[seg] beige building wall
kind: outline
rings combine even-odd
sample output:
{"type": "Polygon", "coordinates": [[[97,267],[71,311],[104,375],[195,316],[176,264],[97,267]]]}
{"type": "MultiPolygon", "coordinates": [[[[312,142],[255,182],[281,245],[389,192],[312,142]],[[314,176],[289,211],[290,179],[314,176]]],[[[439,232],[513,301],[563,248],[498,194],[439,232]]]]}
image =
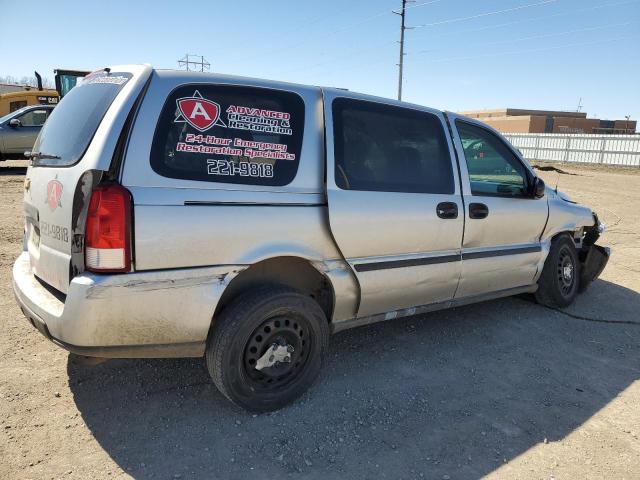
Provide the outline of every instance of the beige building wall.
{"type": "Polygon", "coordinates": [[[500,109],[470,111],[458,112],[461,114],[486,123],[498,130],[505,133],[582,133],[586,134],[601,133],[625,133],[634,132],[637,126],[635,120],[616,120],[611,123],[595,118],[587,118],[587,112],[569,112],[504,108],[500,109]],[[547,121],[553,118],[553,127],[550,132],[546,132],[547,121]],[[605,129],[605,124],[611,125],[605,129]]]}
{"type": "Polygon", "coordinates": [[[525,133],[530,132],[531,117],[529,116],[509,117],[504,116],[500,117],[475,117],[479,120],[502,132],[515,133],[525,133]]]}

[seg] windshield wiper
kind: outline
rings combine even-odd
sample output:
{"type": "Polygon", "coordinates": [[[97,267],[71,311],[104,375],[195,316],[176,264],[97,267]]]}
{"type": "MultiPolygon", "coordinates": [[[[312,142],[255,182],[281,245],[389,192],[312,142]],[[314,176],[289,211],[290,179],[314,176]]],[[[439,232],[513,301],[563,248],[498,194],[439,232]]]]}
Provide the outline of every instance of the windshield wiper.
{"type": "Polygon", "coordinates": [[[59,159],[62,157],[55,155],[38,152],[35,152],[27,151],[25,152],[24,153],[25,157],[29,158],[33,160],[46,159],[59,159]]]}

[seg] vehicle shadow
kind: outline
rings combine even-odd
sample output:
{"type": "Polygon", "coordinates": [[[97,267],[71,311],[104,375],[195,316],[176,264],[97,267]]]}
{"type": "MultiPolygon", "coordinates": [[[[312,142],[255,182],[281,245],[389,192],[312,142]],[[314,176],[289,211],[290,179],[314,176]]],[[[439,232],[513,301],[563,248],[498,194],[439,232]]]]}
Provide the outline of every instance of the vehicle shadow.
{"type": "Polygon", "coordinates": [[[640,293],[599,279],[571,310],[570,316],[515,297],[346,331],[333,337],[327,368],[322,380],[297,403],[273,414],[251,415],[231,405],[212,385],[202,360],[114,360],[90,368],[69,357],[68,372],[75,403],[95,438],[118,465],[134,478],[273,478],[286,473],[308,478],[436,478],[479,478],[537,444],[562,439],[596,413],[640,377],[640,324],[615,324],[594,322],[577,317],[639,321],[640,293]],[[607,311],[597,304],[608,297],[607,311]]]}

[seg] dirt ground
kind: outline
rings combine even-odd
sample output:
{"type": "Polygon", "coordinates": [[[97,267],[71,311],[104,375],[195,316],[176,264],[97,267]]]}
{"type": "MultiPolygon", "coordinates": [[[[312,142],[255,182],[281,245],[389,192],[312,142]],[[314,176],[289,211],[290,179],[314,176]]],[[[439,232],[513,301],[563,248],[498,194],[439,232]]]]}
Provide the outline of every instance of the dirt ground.
{"type": "MultiPolygon", "coordinates": [[[[450,479],[487,477],[553,479],[601,478],[640,479],[640,175],[630,172],[561,167],[573,175],[559,175],[559,188],[578,201],[591,205],[609,226],[600,243],[613,247],[613,256],[602,277],[566,311],[552,311],[521,298],[512,298],[355,329],[333,336],[329,365],[323,378],[299,403],[272,414],[250,415],[232,406],[214,389],[201,360],[118,360],[90,366],[50,343],[28,324],[14,301],[10,278],[11,264],[21,249],[23,162],[5,162],[0,167],[0,479],[179,478],[329,478],[450,479]]],[[[557,172],[541,172],[548,183],[556,184],[557,172]]]]}

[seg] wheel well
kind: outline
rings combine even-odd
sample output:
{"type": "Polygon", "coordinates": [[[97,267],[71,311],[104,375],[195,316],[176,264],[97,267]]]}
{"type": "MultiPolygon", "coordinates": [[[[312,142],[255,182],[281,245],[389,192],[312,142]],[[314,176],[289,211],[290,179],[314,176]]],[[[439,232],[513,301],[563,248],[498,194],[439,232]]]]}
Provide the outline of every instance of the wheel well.
{"type": "Polygon", "coordinates": [[[237,296],[251,288],[269,284],[289,286],[308,295],[318,303],[324,312],[328,321],[331,321],[334,305],[334,291],[329,280],[306,260],[298,257],[276,257],[253,264],[234,278],[226,288],[216,308],[214,319],[237,296]]]}

